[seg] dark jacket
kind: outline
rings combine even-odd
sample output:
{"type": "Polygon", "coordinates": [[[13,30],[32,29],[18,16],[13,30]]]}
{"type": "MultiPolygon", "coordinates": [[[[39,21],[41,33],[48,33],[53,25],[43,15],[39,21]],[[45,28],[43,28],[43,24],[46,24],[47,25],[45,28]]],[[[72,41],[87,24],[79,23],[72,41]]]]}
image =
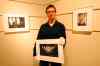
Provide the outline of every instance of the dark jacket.
{"type": "MultiPolygon", "coordinates": [[[[55,21],[55,23],[51,28],[48,23],[48,22],[42,25],[40,28],[37,39],[57,39],[61,37],[64,37],[66,40],[66,37],[65,28],[63,24],[57,21],[55,21]]],[[[36,56],[36,43],[33,50],[35,50],[33,52],[33,56],[36,56]]],[[[66,43],[65,41],[64,48],[66,43]]],[[[56,52],[55,53],[56,55],[56,52]]]]}

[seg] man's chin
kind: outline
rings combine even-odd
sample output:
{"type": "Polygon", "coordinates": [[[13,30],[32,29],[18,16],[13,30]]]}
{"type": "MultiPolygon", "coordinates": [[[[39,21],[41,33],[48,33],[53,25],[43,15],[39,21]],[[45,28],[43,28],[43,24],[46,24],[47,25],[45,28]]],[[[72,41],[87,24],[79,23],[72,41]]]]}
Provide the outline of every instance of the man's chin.
{"type": "Polygon", "coordinates": [[[50,18],[47,20],[53,21],[55,19],[51,17],[52,18],[50,18]]]}

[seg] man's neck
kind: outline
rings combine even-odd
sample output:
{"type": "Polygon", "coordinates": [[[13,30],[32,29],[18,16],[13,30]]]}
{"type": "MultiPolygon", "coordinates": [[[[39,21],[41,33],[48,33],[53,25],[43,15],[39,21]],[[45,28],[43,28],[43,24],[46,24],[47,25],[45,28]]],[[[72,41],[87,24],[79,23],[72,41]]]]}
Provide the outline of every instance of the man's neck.
{"type": "Polygon", "coordinates": [[[54,25],[55,21],[55,19],[48,21],[50,26],[52,27],[54,25]]]}

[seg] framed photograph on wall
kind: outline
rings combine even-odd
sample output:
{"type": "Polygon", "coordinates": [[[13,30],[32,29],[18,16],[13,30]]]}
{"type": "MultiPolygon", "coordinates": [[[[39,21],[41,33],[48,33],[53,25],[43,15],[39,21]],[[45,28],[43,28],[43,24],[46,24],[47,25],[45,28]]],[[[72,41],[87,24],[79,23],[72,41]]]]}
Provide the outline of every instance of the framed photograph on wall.
{"type": "Polygon", "coordinates": [[[37,40],[36,43],[36,54],[37,60],[41,60],[53,62],[60,63],[64,63],[64,59],[63,50],[63,45],[59,44],[59,39],[45,39],[41,40],[37,40]],[[43,48],[46,47],[48,48],[43,48]]]}
{"type": "Polygon", "coordinates": [[[27,16],[19,15],[4,15],[4,20],[3,18],[4,22],[4,31],[7,32],[16,32],[29,31],[29,20],[27,16]]]}
{"type": "Polygon", "coordinates": [[[76,31],[89,31],[87,32],[92,31],[92,13],[93,15],[92,10],[91,8],[81,8],[79,9],[73,10],[73,30],[76,31]]]}

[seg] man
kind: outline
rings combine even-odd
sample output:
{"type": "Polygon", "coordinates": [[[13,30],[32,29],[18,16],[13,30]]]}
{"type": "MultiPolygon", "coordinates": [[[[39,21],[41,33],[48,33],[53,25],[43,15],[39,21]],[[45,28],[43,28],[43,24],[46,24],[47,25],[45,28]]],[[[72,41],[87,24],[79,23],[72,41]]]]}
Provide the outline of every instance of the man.
{"type": "MultiPolygon", "coordinates": [[[[56,9],[54,5],[49,5],[48,7],[47,5],[46,12],[48,19],[47,23],[43,24],[40,28],[37,39],[59,39],[59,37],[62,41],[60,42],[63,43],[63,47],[65,47],[65,43],[64,42],[66,38],[65,28],[63,24],[62,24],[56,20],[56,9]]],[[[44,61],[40,60],[40,66],[61,66],[61,63],[57,63],[46,61],[44,61]]],[[[53,49],[55,49],[55,50],[53,50],[54,54],[54,56],[58,55],[56,53],[58,52],[56,52],[56,46],[53,46],[52,44],[51,48],[49,46],[45,46],[41,47],[45,50],[47,50],[48,54],[49,53],[48,49],[53,49]]],[[[36,45],[34,48],[34,52],[33,56],[37,55],[36,54],[36,45]]]]}

